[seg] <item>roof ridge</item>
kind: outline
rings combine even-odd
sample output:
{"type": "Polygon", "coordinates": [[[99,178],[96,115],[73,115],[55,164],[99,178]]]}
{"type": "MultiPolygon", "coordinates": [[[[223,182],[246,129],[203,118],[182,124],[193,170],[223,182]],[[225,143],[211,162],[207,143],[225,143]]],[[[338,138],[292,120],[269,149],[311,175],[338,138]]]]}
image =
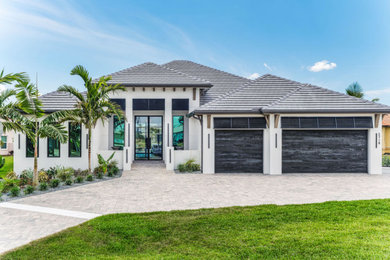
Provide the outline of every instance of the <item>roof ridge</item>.
{"type": "Polygon", "coordinates": [[[188,77],[195,80],[204,82],[205,83],[211,84],[211,82],[207,80],[203,79],[199,77],[193,76],[188,74],[174,69],[169,67],[164,66],[166,65],[161,65],[155,64],[165,69],[170,70],[181,75],[188,77]]]}
{"type": "Polygon", "coordinates": [[[251,84],[264,78],[265,76],[266,75],[262,75],[262,76],[258,78],[255,80],[251,80],[242,84],[241,86],[233,90],[227,92],[219,96],[215,99],[199,107],[199,108],[204,106],[211,105],[216,102],[222,99],[234,94],[243,89],[247,86],[251,85],[251,84]]]}
{"type": "Polygon", "coordinates": [[[216,71],[226,74],[228,74],[234,77],[242,79],[245,79],[249,81],[253,81],[253,80],[228,72],[218,69],[207,66],[199,63],[188,60],[173,60],[165,64],[164,65],[177,61],[185,62],[190,63],[196,64],[196,65],[210,69],[216,71]]]}

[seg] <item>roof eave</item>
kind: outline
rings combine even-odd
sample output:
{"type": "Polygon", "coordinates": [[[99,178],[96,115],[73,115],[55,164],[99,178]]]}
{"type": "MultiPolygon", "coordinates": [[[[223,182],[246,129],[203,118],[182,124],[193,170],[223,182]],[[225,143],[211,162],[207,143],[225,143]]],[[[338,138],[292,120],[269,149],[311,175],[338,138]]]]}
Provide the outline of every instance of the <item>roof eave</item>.
{"type": "Polygon", "coordinates": [[[382,109],[263,109],[262,112],[265,113],[282,113],[286,114],[299,113],[305,114],[310,113],[319,113],[317,114],[326,113],[335,113],[339,114],[346,113],[368,113],[372,114],[377,113],[390,113],[390,109],[386,109],[384,108],[382,109]]]}
{"type": "Polygon", "coordinates": [[[196,115],[213,114],[260,114],[262,113],[258,110],[196,110],[192,112],[196,115]]]}

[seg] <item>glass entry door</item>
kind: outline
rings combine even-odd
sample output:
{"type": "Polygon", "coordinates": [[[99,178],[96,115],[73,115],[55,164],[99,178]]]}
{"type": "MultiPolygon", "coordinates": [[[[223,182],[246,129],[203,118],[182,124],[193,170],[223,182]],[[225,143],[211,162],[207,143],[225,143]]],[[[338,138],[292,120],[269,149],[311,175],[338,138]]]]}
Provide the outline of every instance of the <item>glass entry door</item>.
{"type": "Polygon", "coordinates": [[[135,116],[135,160],[162,160],[163,141],[162,126],[162,116],[135,116]]]}

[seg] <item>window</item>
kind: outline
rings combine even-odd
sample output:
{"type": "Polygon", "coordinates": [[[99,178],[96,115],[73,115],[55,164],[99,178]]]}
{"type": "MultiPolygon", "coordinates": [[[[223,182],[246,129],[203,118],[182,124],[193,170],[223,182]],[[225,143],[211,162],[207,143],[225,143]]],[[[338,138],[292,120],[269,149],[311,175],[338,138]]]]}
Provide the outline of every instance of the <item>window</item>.
{"type": "Polygon", "coordinates": [[[371,117],[282,117],[282,128],[372,128],[373,126],[371,117]]]}
{"type": "Polygon", "coordinates": [[[48,145],[48,157],[60,157],[60,142],[57,140],[50,138],[47,139],[48,145]]]}
{"type": "Polygon", "coordinates": [[[266,128],[266,122],[265,118],[261,117],[222,117],[220,118],[214,118],[214,128],[225,129],[234,128],[232,129],[239,128],[266,128]]]}
{"type": "Polygon", "coordinates": [[[118,117],[119,116],[114,115],[113,122],[113,146],[114,148],[118,148],[121,150],[123,150],[124,145],[125,123],[123,118],[119,120],[118,117]]]}
{"type": "Polygon", "coordinates": [[[173,146],[175,149],[176,150],[183,150],[184,148],[184,116],[173,116],[173,126],[172,124],[173,129],[172,133],[173,137],[172,136],[173,142],[173,146]]]}
{"type": "Polygon", "coordinates": [[[1,149],[7,149],[7,136],[1,136],[1,149]]]}
{"type": "Polygon", "coordinates": [[[73,124],[69,123],[69,134],[68,132],[69,140],[69,157],[81,157],[81,125],[79,124],[73,124]]]}
{"type": "MultiPolygon", "coordinates": [[[[33,141],[28,138],[26,134],[26,157],[34,157],[34,148],[33,141]]],[[[38,148],[37,146],[38,153],[38,157],[39,155],[39,138],[38,141],[38,148]]]]}

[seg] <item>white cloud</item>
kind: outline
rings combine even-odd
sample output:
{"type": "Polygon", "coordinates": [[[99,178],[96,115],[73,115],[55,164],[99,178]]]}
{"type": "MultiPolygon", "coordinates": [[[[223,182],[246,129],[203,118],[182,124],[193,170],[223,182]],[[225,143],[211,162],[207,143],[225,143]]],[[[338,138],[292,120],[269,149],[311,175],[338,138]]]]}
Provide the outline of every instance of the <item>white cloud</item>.
{"type": "Polygon", "coordinates": [[[387,89],[373,90],[365,91],[365,94],[371,96],[375,95],[390,94],[390,88],[385,88],[387,89]]]}
{"type": "Polygon", "coordinates": [[[319,72],[325,70],[331,70],[337,67],[336,63],[327,61],[328,60],[323,60],[318,62],[317,62],[312,66],[309,67],[308,70],[314,72],[319,72]]]}
{"type": "Polygon", "coordinates": [[[266,63],[264,63],[264,67],[268,69],[270,71],[272,71],[272,68],[266,63]]]}
{"type": "Polygon", "coordinates": [[[254,73],[252,74],[249,76],[248,75],[248,79],[254,80],[255,79],[261,76],[260,75],[259,73],[254,73]]]}

